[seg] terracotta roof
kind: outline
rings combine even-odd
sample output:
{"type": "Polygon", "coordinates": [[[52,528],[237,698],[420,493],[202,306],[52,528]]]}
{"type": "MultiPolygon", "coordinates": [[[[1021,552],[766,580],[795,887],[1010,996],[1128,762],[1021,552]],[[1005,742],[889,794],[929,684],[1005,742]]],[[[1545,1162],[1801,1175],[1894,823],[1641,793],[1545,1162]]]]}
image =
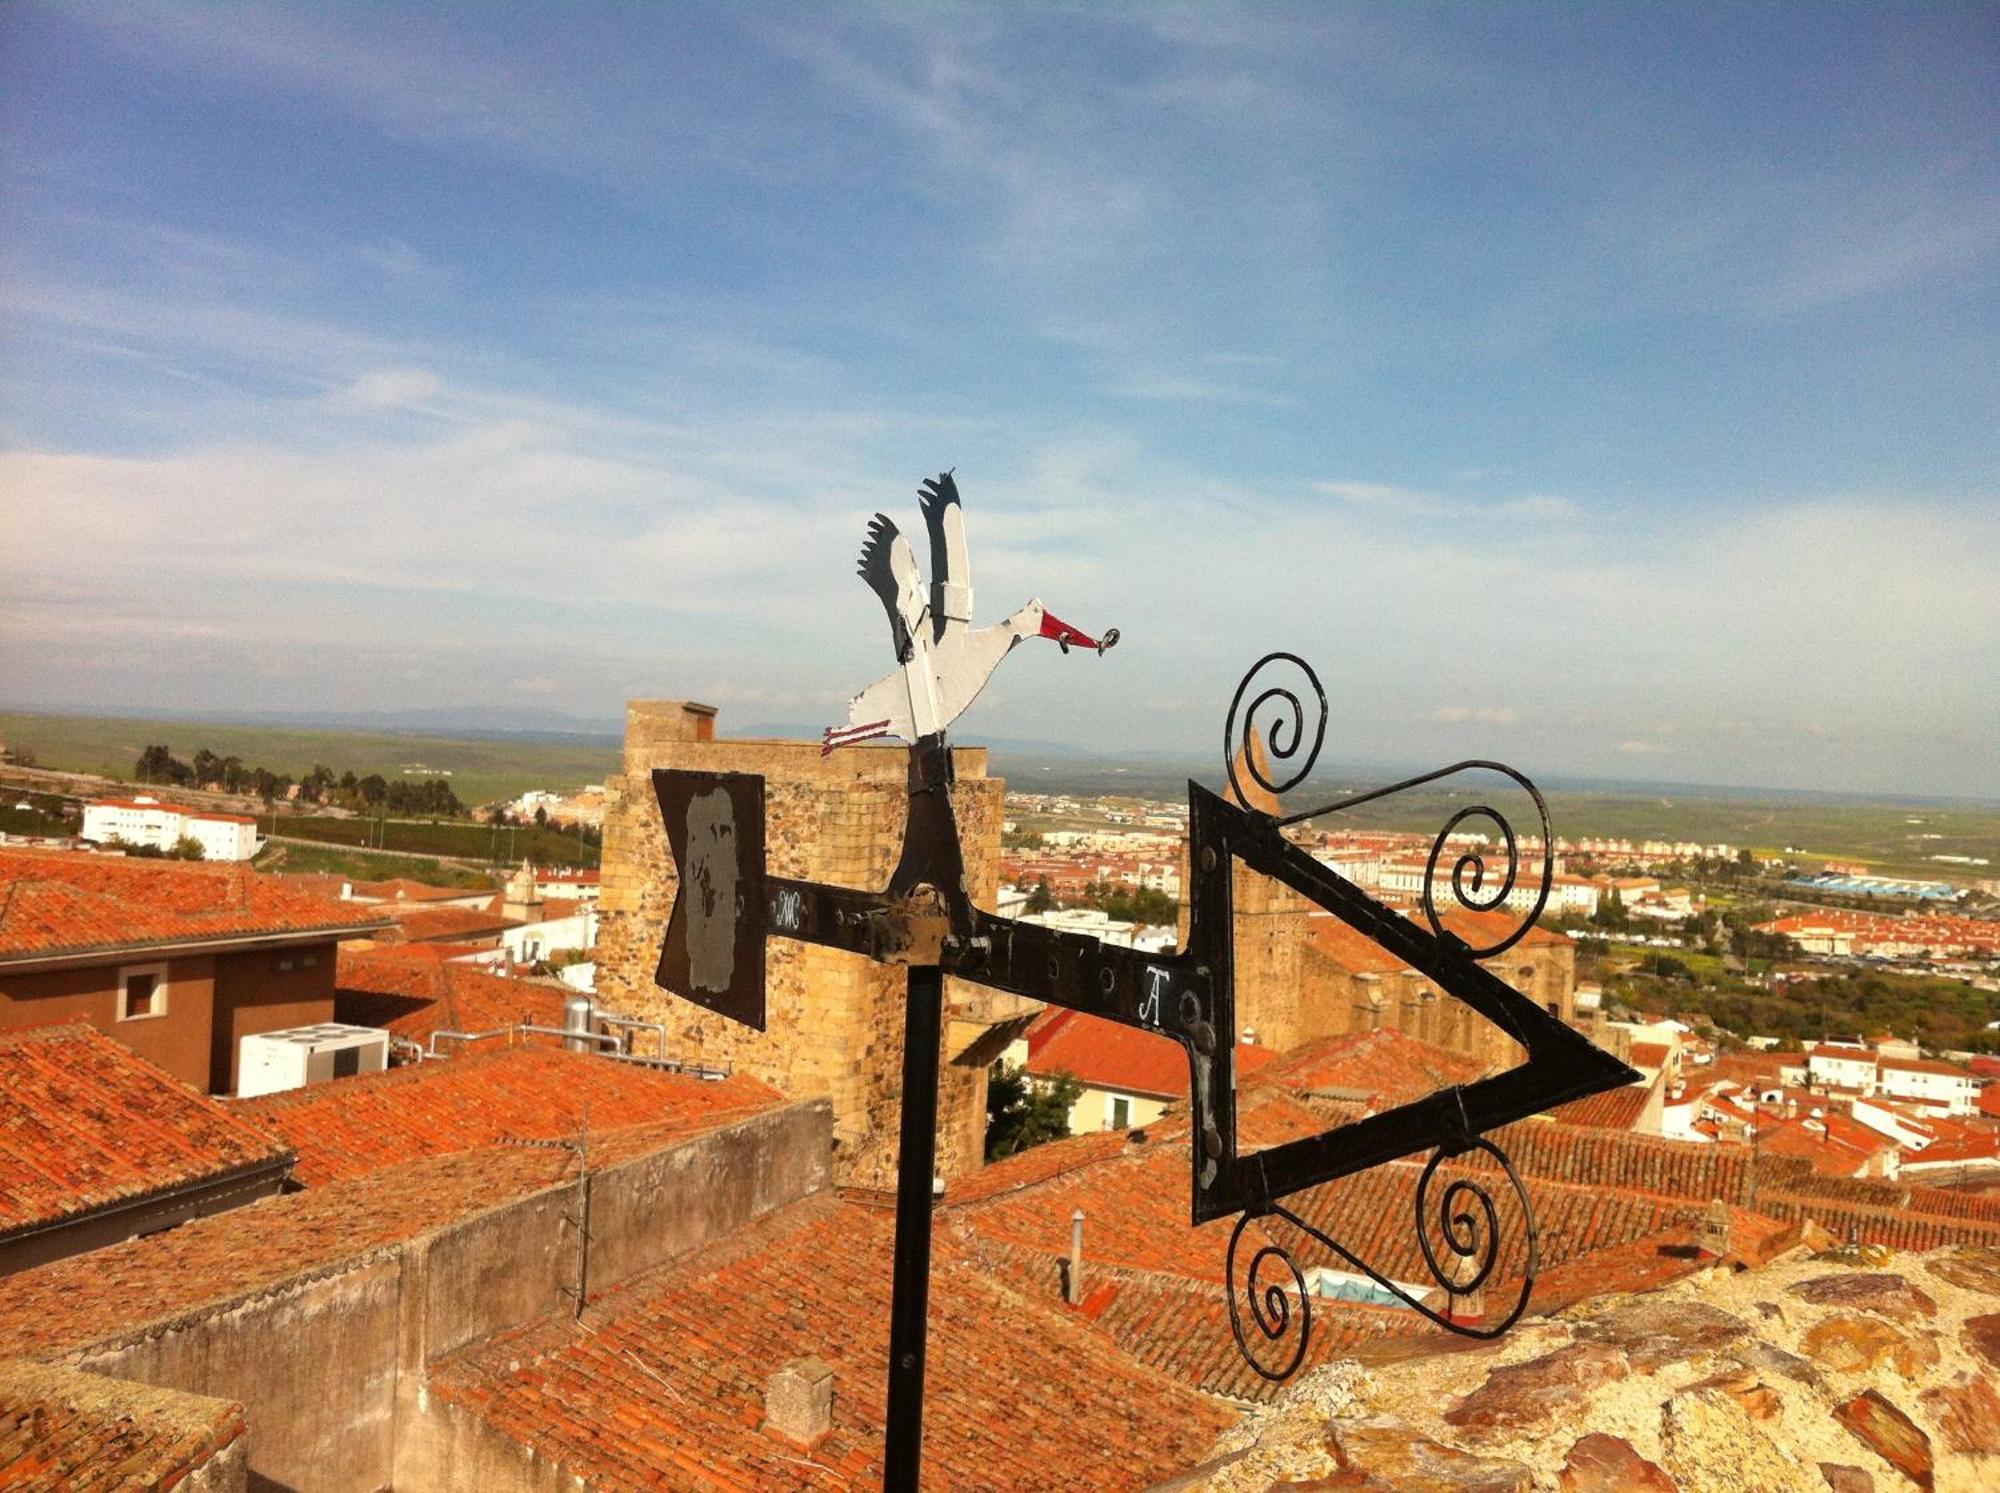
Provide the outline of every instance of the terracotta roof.
{"type": "Polygon", "coordinates": [[[471,1048],[464,1055],[243,1101],[235,1107],[297,1149],[297,1179],[313,1187],[424,1157],[487,1146],[506,1139],[555,1139],[575,1136],[586,1105],[592,1134],[658,1121],[689,1131],[778,1107],[785,1102],[777,1091],[747,1075],[708,1081],[587,1054],[523,1047],[483,1053],[471,1048]]]}
{"type": "Polygon", "coordinates": [[[1374,941],[1331,914],[1311,914],[1308,921],[1311,948],[1347,972],[1383,974],[1402,972],[1411,968],[1374,941]]]}
{"type": "MultiPolygon", "coordinates": [[[[418,1044],[427,1044],[433,1031],[482,1032],[523,1024],[560,1028],[567,1000],[575,993],[564,987],[496,975],[481,967],[445,962],[450,948],[416,945],[338,951],[334,1019],[354,1024],[378,1027],[418,1044]]],[[[547,1045],[557,1039],[534,1039],[547,1045]]]]}
{"type": "MultiPolygon", "coordinates": [[[[1089,1088],[1166,1099],[1185,1097],[1191,1088],[1188,1056],[1176,1040],[1082,1012],[1064,1011],[1058,1020],[1038,1027],[1026,1069],[1041,1078],[1068,1072],[1089,1088]]],[[[1276,1054],[1268,1048],[1239,1044],[1236,1055],[1237,1072],[1246,1076],[1275,1060],[1276,1054]]]]}
{"type": "MultiPolygon", "coordinates": [[[[1440,908],[1439,919],[1445,928],[1475,947],[1488,946],[1510,936],[1520,924],[1520,915],[1512,910],[1501,908],[1488,911],[1476,911],[1447,905],[1440,908]]],[[[1557,930],[1537,924],[1528,928],[1515,947],[1552,947],[1573,946],[1574,940],[1557,930]]],[[[1405,914],[1420,922],[1424,921],[1420,909],[1411,909],[1405,914]]],[[[1439,902],[1448,904],[1449,899],[1440,894],[1439,902]]]]}
{"type": "Polygon", "coordinates": [[[1385,1109],[1423,1097],[1437,1089],[1475,1081],[1492,1071],[1491,1066],[1471,1057],[1434,1046],[1386,1028],[1381,1030],[1324,1038],[1287,1052],[1278,1062],[1257,1075],[1259,1086],[1279,1086],[1304,1094],[1370,1095],[1376,1108],[1385,1109]]]}
{"type": "Polygon", "coordinates": [[[122,809],[144,812],[163,812],[189,819],[213,822],[256,825],[259,821],[256,817],[232,814],[159,801],[145,802],[115,799],[99,799],[90,801],[88,807],[122,809]]]}
{"type": "Polygon", "coordinates": [[[387,921],[369,911],[302,892],[244,866],[131,859],[82,853],[0,849],[0,962],[100,951],[108,952],[242,936],[326,933],[383,928],[387,921]]]}
{"type": "Polygon", "coordinates": [[[283,1166],[290,1148],[228,1108],[190,1088],[88,1025],[75,1024],[0,1031],[0,1235],[75,1218],[112,1206],[257,1168],[283,1166]]]}
{"type": "Polygon", "coordinates": [[[1666,1043],[1644,1042],[1634,1041],[1631,1046],[1631,1062],[1633,1066],[1645,1069],[1659,1070],[1667,1064],[1673,1052],[1672,1046],[1666,1043]]]}
{"type": "MultiPolygon", "coordinates": [[[[688,1490],[873,1488],[881,1485],[893,1215],[823,1195],[782,1210],[675,1265],[605,1295],[581,1325],[559,1317],[466,1350],[433,1369],[430,1389],[569,1475],[612,1493],[669,1486],[688,1490]],[[833,1369],[831,1434],[811,1450],[801,1450],[764,1429],[764,1388],[773,1371],[811,1355],[833,1369]]],[[[1074,1315],[1007,1289],[949,1229],[935,1238],[930,1291],[925,1481],[939,1488],[1047,1490],[1148,1487],[1200,1461],[1236,1415],[1214,1401],[1120,1354],[1074,1315]]]]}
{"type": "Polygon", "coordinates": [[[243,1405],[62,1367],[13,1360],[0,1362],[0,1487],[19,1490],[168,1489],[208,1464],[245,1434],[243,1405]]]}
{"type": "Polygon", "coordinates": [[[1549,1112],[1553,1119],[1567,1124],[1618,1131],[1633,1131],[1654,1088],[1651,1083],[1629,1084],[1557,1106],[1549,1112]]]}
{"type": "Polygon", "coordinates": [[[462,940],[498,935],[506,930],[521,926],[520,920],[479,908],[443,906],[420,906],[409,908],[394,904],[380,904],[392,913],[394,927],[405,941],[462,940]]]}
{"type": "Polygon", "coordinates": [[[476,887],[441,887],[404,878],[395,878],[382,881],[351,881],[352,890],[355,897],[378,898],[386,902],[406,902],[425,903],[441,901],[463,900],[483,893],[490,894],[487,889],[476,887]]]}
{"type": "Polygon", "coordinates": [[[1885,1058],[1878,1059],[1878,1068],[1885,1070],[1946,1076],[1972,1081],[1973,1075],[1965,1068],[1945,1062],[1917,1059],[1885,1058]]]}

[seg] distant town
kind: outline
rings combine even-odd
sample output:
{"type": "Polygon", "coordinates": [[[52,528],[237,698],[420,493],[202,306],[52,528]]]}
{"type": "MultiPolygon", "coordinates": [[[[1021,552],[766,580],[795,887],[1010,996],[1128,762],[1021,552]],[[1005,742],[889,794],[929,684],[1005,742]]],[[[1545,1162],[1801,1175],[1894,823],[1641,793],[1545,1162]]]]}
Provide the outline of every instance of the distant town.
{"type": "MultiPolygon", "coordinates": [[[[83,770],[23,737],[0,765],[0,1121],[23,1161],[0,1222],[0,1391],[79,1405],[78,1359],[137,1394],[171,1394],[189,1434],[145,1442],[146,1475],[163,1483],[232,1455],[276,1486],[534,1487],[532,1457],[590,1478],[627,1456],[676,1460],[700,1486],[790,1486],[797,1458],[836,1451],[867,1478],[878,1465],[881,1407],[856,1380],[881,1362],[899,1083],[898,970],[774,939],[769,1031],[755,1034],[666,994],[654,981],[670,870],[650,770],[695,764],[765,776],[773,852],[840,884],[879,883],[901,840],[905,761],[899,751],[729,739],[708,705],[635,701],[621,770],[468,802],[448,757],[286,763],[152,740],[117,774],[83,770]],[[670,1430],[711,1383],[738,1384],[693,1431],[670,1430]],[[723,1178],[691,1206],[688,1176],[723,1178]]],[[[1635,1081],[1503,1128],[1501,1136],[1542,1229],[1537,1312],[1597,1313],[1634,1292],[1688,1292],[1707,1279],[1818,1280],[1901,1249],[1943,1271],[2000,1246],[2000,890],[1977,851],[1930,860],[1926,811],[1874,810],[1904,852],[1882,860],[1717,839],[1575,835],[1431,834],[1319,816],[1284,831],[1321,864],[1392,911],[1475,946],[1523,930],[1491,972],[1631,1067],[1635,1081]]],[[[1180,1045],[1155,1033],[967,984],[950,996],[938,1128],[939,1352],[968,1352],[975,1323],[1027,1324],[977,1343],[1025,1384],[1059,1351],[1079,1436],[1116,1453],[1079,1451],[1051,1483],[1041,1436],[1012,1417],[989,1424],[941,1390],[945,1421],[976,1426],[977,1466],[934,1451],[953,1485],[1031,1488],[1152,1482],[1196,1463],[1221,1431],[1279,1394],[1235,1354],[1220,1288],[1225,1238],[1186,1226],[1189,1068],[1180,1045]]],[[[1233,880],[1238,1132],[1259,1137],[1307,1134],[1506,1071],[1521,1047],[1353,926],[1241,867],[1233,880]]],[[[1175,950],[1186,933],[1186,803],[1011,788],[967,759],[955,788],[974,898],[999,913],[1139,950],[1175,950]]],[[[1491,1287],[1446,1297],[1403,1230],[1422,1187],[1414,1158],[1310,1191],[1312,1214],[1335,1238],[1369,1242],[1396,1289],[1480,1321],[1491,1287]]],[[[1305,1255],[1320,1368],[1357,1353],[1421,1365],[1438,1333],[1381,1283],[1325,1250],[1305,1255]]],[[[1817,1319],[1758,1330],[1783,1355],[1833,1330],[1817,1319]]],[[[1796,1381],[1789,1415],[1838,1417],[1824,1389],[1796,1381]]],[[[1474,1158],[1445,1175],[1492,1182],[1474,1158]]],[[[1926,1396],[1953,1386],[1914,1367],[1926,1396]]]]}

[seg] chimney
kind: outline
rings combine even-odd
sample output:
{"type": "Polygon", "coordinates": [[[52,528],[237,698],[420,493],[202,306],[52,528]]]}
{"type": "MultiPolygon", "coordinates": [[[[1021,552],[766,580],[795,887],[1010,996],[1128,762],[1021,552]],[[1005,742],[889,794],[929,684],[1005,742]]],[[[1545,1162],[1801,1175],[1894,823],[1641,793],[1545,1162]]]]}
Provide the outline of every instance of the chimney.
{"type": "Polygon", "coordinates": [[[770,1376],[765,1395],[766,1429],[803,1451],[815,1448],[830,1434],[833,1399],[832,1368],[815,1356],[788,1363],[770,1376]]]}
{"type": "Polygon", "coordinates": [[[1064,1299],[1068,1305],[1077,1306],[1082,1300],[1083,1237],[1085,1218],[1084,1212],[1079,1208],[1072,1213],[1071,1224],[1070,1252],[1064,1275],[1064,1299]]]}

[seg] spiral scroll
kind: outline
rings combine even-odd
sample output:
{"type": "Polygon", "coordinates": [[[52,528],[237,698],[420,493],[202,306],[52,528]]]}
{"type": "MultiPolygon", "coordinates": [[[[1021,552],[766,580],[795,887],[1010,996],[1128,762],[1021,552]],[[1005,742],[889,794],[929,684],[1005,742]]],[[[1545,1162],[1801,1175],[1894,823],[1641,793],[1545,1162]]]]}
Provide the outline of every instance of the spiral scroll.
{"type": "MultiPolygon", "coordinates": [[[[1462,1176],[1450,1180],[1438,1201],[1435,1221],[1450,1259],[1442,1261],[1431,1237],[1430,1189],[1447,1152],[1441,1149],[1432,1155],[1419,1179],[1415,1197],[1415,1230],[1426,1268],[1452,1302],[1481,1290],[1498,1264],[1505,1233],[1493,1194],[1481,1181],[1462,1176]]],[[[1505,1332],[1525,1312],[1538,1270],[1538,1236],[1529,1195],[1504,1152],[1483,1138],[1472,1139],[1468,1149],[1482,1151],[1497,1162],[1511,1187],[1525,1222],[1525,1259],[1519,1292],[1510,1310],[1499,1322],[1475,1328],[1419,1306],[1419,1310],[1466,1336],[1493,1338],[1505,1332]]]]}
{"type": "MultiPolygon", "coordinates": [[[[1505,867],[1496,888],[1484,890],[1490,878],[1485,856],[1478,849],[1465,851],[1453,861],[1449,878],[1451,893],[1460,906],[1479,913],[1505,907],[1520,877],[1522,856],[1516,832],[1506,816],[1489,805],[1479,804],[1459,810],[1449,819],[1434,841],[1427,861],[1420,902],[1431,930],[1441,936],[1446,932],[1435,905],[1437,870],[1453,833],[1468,819],[1483,818],[1495,824],[1505,845],[1505,867]]],[[[1485,767],[1501,773],[1520,785],[1532,798],[1540,819],[1542,853],[1538,891],[1532,906],[1505,937],[1486,945],[1467,947],[1472,958],[1487,958],[1502,952],[1520,940],[1538,920],[1552,891],[1554,868],[1554,838],[1545,800],[1533,783],[1518,771],[1497,762],[1476,761],[1458,764],[1430,777],[1439,777],[1471,767],[1485,767]]]]}
{"type": "Polygon", "coordinates": [[[1393,1280],[1282,1203],[1239,1218],[1228,1247],[1225,1284],[1232,1330],[1243,1359],[1262,1377],[1275,1382],[1291,1377],[1305,1357],[1312,1330],[1311,1292],[1294,1252],[1274,1241],[1259,1246],[1239,1284],[1237,1250],[1249,1223],[1282,1220],[1321,1245],[1413,1310],[1454,1334],[1487,1341],[1501,1336],[1519,1320],[1530,1302],[1539,1266],[1539,1239],[1531,1198],[1503,1150],[1481,1137],[1435,1152],[1422,1171],[1415,1190],[1415,1230],[1424,1265],[1444,1298],[1442,1310],[1393,1280]],[[1503,1316],[1486,1309],[1481,1292],[1498,1267],[1509,1232],[1494,1191],[1472,1175],[1451,1178],[1433,1206],[1431,1191],[1440,1166],[1448,1157],[1471,1149],[1485,1153],[1503,1172],[1521,1217],[1524,1257],[1519,1289],[1503,1316]],[[1267,1360],[1244,1324],[1244,1304],[1261,1343],[1286,1344],[1296,1323],[1297,1338],[1267,1360]],[[1284,1266],[1292,1280],[1260,1284],[1259,1273],[1273,1259],[1284,1266]],[[1442,1248],[1433,1242],[1433,1231],[1442,1235],[1442,1248]]]}
{"type": "Polygon", "coordinates": [[[1238,1220],[1229,1243],[1226,1260],[1226,1290],[1232,1330],[1239,1352],[1254,1371],[1271,1382],[1287,1380],[1301,1363],[1311,1334],[1311,1298],[1304,1276],[1292,1255],[1277,1243],[1266,1243],[1257,1250],[1238,1289],[1237,1248],[1254,1215],[1246,1213],[1238,1220]],[[1248,1302],[1248,1315],[1264,1342],[1283,1345],[1292,1327],[1294,1298],[1298,1304],[1297,1335],[1280,1367],[1272,1367],[1254,1350],[1244,1327],[1242,1302],[1248,1302]],[[1280,1261],[1292,1278],[1289,1286],[1281,1281],[1259,1287],[1259,1273],[1268,1260],[1280,1261]]]}
{"type": "Polygon", "coordinates": [[[1278,796],[1301,782],[1311,773],[1323,744],[1329,713],[1325,692],[1313,668],[1297,655],[1283,651],[1266,654],[1243,676],[1232,700],[1225,726],[1224,758],[1230,786],[1239,805],[1251,802],[1238,778],[1239,757],[1252,780],[1267,793],[1278,796]],[[1278,701],[1286,708],[1273,720],[1266,716],[1267,728],[1260,734],[1271,760],[1288,761],[1299,755],[1307,729],[1306,710],[1298,693],[1282,684],[1267,684],[1243,711],[1243,699],[1268,665],[1289,663],[1302,672],[1318,704],[1311,747],[1296,770],[1276,782],[1268,777],[1249,743],[1260,711],[1278,701]],[[1240,712],[1243,723],[1243,737],[1236,732],[1240,712]]]}

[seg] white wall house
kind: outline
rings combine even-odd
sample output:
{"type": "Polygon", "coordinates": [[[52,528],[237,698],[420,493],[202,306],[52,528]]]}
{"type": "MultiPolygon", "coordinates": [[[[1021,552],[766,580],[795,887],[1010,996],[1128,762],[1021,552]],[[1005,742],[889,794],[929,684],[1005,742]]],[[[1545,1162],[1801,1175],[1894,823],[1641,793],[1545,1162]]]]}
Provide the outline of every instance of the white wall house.
{"type": "Polygon", "coordinates": [[[115,840],[170,852],[181,838],[191,838],[202,846],[204,858],[213,861],[245,861],[255,855],[259,847],[254,818],[187,809],[142,794],[130,800],[101,800],[85,805],[81,839],[101,844],[115,840]]]}
{"type": "Polygon", "coordinates": [[[575,913],[567,916],[531,922],[507,929],[501,935],[500,947],[517,964],[531,964],[546,960],[557,953],[587,950],[596,943],[599,912],[594,904],[586,904],[575,913]]]}
{"type": "Polygon", "coordinates": [[[1969,1115],[1977,1111],[1978,1083],[1971,1073],[1943,1063],[1920,1060],[1882,1058],[1879,1064],[1880,1091],[1888,1097],[1937,1107],[1952,1115],[1969,1115]]]}
{"type": "Polygon", "coordinates": [[[1869,1049],[1822,1045],[1809,1050],[1806,1067],[1811,1087],[1856,1090],[1866,1095],[1875,1092],[1877,1077],[1877,1057],[1869,1049]]]}

